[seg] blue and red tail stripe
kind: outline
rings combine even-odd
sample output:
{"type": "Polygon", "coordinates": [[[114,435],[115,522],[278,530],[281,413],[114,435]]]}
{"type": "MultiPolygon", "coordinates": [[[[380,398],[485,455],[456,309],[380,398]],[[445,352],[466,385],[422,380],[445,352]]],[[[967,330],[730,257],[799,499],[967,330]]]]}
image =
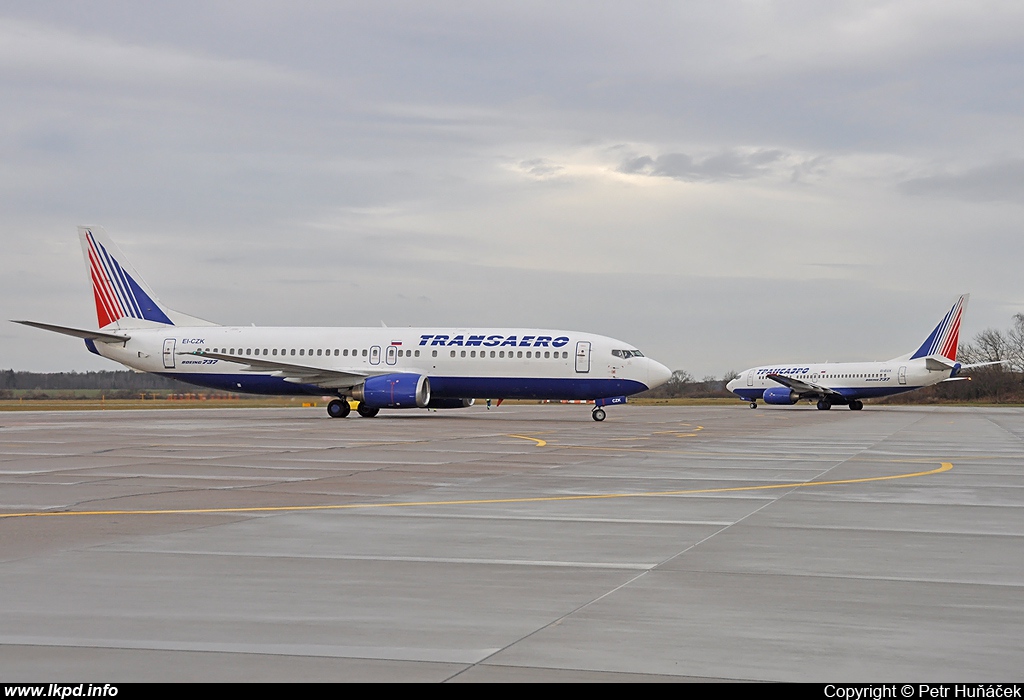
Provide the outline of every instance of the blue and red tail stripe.
{"type": "Polygon", "coordinates": [[[129,275],[103,245],[96,240],[91,231],[86,230],[85,234],[89,262],[99,326],[101,328],[127,317],[152,321],[169,325],[174,325],[155,301],[146,293],[138,282],[129,275]]]}
{"type": "Polygon", "coordinates": [[[967,295],[962,295],[917,351],[910,358],[915,359],[938,354],[955,362],[957,354],[960,322],[967,295]]]}

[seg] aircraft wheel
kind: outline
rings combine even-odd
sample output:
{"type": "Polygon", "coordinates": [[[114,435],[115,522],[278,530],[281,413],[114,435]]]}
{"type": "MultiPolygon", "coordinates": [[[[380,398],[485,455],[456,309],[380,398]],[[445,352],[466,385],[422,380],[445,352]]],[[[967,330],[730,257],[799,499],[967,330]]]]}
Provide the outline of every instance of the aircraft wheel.
{"type": "Polygon", "coordinates": [[[379,412],[380,408],[372,408],[368,407],[362,402],[360,402],[357,407],[357,411],[360,416],[366,418],[371,418],[376,416],[379,412]]]}
{"type": "Polygon", "coordinates": [[[602,408],[597,408],[592,412],[592,416],[595,421],[600,422],[606,419],[606,413],[602,408]]]}
{"type": "Polygon", "coordinates": [[[863,403],[858,400],[854,400],[849,403],[850,410],[857,411],[861,410],[863,407],[863,403]]]}
{"type": "Polygon", "coordinates": [[[824,400],[819,400],[817,403],[817,410],[828,410],[831,408],[831,404],[824,400]]]}
{"type": "Polygon", "coordinates": [[[757,407],[757,403],[755,402],[751,402],[750,404],[750,408],[752,409],[756,409],[757,407]]]}
{"type": "Polygon", "coordinates": [[[346,400],[336,400],[331,401],[327,406],[328,415],[332,418],[344,418],[348,416],[351,410],[350,406],[346,400]]]}

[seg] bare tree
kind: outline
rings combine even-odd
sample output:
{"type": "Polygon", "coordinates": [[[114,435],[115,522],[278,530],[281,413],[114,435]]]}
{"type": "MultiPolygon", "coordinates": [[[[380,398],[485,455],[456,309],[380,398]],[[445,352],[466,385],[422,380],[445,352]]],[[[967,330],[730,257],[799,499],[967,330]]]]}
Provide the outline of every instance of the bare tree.
{"type": "Polygon", "coordinates": [[[1016,313],[1013,318],[1013,325],[1008,331],[1006,336],[1007,348],[1007,357],[1009,369],[1016,372],[1024,372],[1024,313],[1016,313]]]}
{"type": "MultiPolygon", "coordinates": [[[[998,362],[1010,359],[1012,348],[1007,336],[995,329],[987,329],[977,334],[972,343],[961,345],[958,351],[958,358],[966,364],[989,362],[998,362]]],[[[1000,368],[1003,365],[995,365],[1000,368]]]]}

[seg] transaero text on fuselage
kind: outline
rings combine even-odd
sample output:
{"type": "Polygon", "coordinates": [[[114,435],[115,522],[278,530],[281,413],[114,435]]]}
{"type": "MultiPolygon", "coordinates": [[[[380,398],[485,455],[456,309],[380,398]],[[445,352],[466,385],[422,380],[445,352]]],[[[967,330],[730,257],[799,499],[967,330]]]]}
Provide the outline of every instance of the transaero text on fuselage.
{"type": "Polygon", "coordinates": [[[509,336],[497,335],[458,335],[452,337],[442,334],[434,335],[421,335],[419,346],[476,346],[493,347],[497,346],[532,347],[563,347],[569,343],[569,338],[565,336],[553,337],[524,335],[521,339],[514,335],[509,336]]]}

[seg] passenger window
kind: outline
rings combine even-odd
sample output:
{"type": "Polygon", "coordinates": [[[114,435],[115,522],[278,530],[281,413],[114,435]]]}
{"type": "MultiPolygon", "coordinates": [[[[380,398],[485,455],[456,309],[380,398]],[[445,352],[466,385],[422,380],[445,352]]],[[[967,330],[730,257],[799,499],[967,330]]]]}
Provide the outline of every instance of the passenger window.
{"type": "Polygon", "coordinates": [[[437,350],[433,350],[432,353],[432,357],[436,358],[438,353],[438,351],[437,350]]]}
{"type": "Polygon", "coordinates": [[[499,358],[503,358],[505,357],[505,353],[504,351],[500,351],[499,354],[499,358]]]}
{"type": "Polygon", "coordinates": [[[453,358],[457,357],[456,356],[456,352],[457,351],[454,350],[450,351],[450,356],[453,358]]]}
{"type": "Polygon", "coordinates": [[[348,348],[343,350],[343,355],[347,357],[349,354],[348,348]]]}
{"type": "Polygon", "coordinates": [[[305,352],[304,348],[299,350],[299,355],[304,356],[305,352]]]}
{"type": "Polygon", "coordinates": [[[420,356],[420,352],[421,351],[417,350],[415,352],[415,357],[419,357],[420,356]]]}
{"type": "Polygon", "coordinates": [[[517,357],[520,358],[522,358],[523,354],[522,350],[517,352],[517,357]]]}
{"type": "Polygon", "coordinates": [[[363,349],[362,352],[362,356],[365,357],[368,355],[368,351],[367,349],[363,349]]]}
{"type": "Polygon", "coordinates": [[[496,354],[496,352],[492,350],[491,352],[490,350],[490,356],[491,358],[495,358],[496,354]]]}
{"type": "MultiPolygon", "coordinates": [[[[467,351],[463,350],[461,352],[461,357],[465,358],[466,356],[466,352],[467,351]]],[[[454,352],[453,353],[454,355],[454,352]]]]}

